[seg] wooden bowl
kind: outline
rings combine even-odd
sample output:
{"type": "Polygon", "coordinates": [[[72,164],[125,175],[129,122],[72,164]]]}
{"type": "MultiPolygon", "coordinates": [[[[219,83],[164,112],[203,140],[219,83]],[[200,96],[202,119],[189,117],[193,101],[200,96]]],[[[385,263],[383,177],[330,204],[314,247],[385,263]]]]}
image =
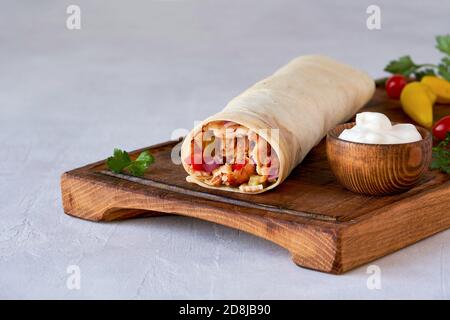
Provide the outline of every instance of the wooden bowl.
{"type": "Polygon", "coordinates": [[[371,144],[352,142],[338,138],[341,132],[354,126],[354,122],[340,125],[328,132],[326,145],[329,164],[338,181],[346,188],[354,192],[369,195],[389,195],[405,191],[413,187],[427,170],[431,160],[432,146],[432,138],[430,132],[424,128],[415,126],[424,139],[416,142],[399,144],[371,144]]]}

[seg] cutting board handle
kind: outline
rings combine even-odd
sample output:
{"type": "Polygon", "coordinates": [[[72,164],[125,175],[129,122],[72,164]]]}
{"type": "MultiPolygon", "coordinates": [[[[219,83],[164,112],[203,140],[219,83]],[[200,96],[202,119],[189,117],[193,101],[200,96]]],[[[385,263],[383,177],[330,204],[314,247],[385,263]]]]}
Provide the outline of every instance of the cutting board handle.
{"type": "Polygon", "coordinates": [[[102,179],[112,179],[109,177],[95,174],[95,179],[82,179],[73,174],[64,173],[61,178],[61,185],[63,205],[65,213],[80,218],[93,221],[113,221],[141,217],[158,216],[170,214],[181,215],[205,220],[247,232],[275,243],[287,249],[291,254],[294,263],[300,266],[337,274],[344,271],[338,258],[337,249],[338,236],[324,227],[322,222],[315,226],[303,223],[301,218],[281,219],[279,214],[267,212],[256,211],[250,208],[233,207],[227,204],[222,205],[229,209],[219,208],[220,204],[210,200],[186,198],[182,201],[179,194],[176,198],[168,191],[148,187],[151,192],[145,193],[121,187],[120,181],[113,186],[102,183],[102,179]]]}

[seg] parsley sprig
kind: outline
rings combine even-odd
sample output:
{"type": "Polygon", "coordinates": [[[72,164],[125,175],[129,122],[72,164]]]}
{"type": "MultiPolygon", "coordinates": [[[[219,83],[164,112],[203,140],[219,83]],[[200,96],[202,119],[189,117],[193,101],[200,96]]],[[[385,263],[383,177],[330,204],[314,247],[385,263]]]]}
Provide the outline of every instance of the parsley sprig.
{"type": "Polygon", "coordinates": [[[122,173],[126,172],[132,174],[130,175],[141,177],[152,163],[154,163],[154,158],[148,151],[144,151],[140,153],[136,160],[132,160],[127,152],[120,149],[115,148],[114,151],[113,156],[108,158],[106,162],[107,167],[112,171],[116,173],[122,173]]]}
{"type": "Polygon", "coordinates": [[[413,77],[418,80],[427,75],[439,75],[450,82],[450,34],[447,35],[436,36],[436,48],[445,55],[438,64],[425,63],[425,64],[416,64],[409,55],[405,55],[395,60],[390,61],[388,65],[383,70],[393,74],[400,74],[406,77],[413,77]]]}
{"type": "Polygon", "coordinates": [[[450,132],[447,132],[446,138],[438,143],[435,147],[432,148],[432,158],[431,169],[437,169],[443,172],[450,174],[450,132]]]}

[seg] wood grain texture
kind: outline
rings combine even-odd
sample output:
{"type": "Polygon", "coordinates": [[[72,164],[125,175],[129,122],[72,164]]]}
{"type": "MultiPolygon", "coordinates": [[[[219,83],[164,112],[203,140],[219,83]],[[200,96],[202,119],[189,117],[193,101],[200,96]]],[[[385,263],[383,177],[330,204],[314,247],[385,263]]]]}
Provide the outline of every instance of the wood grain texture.
{"type": "MultiPolygon", "coordinates": [[[[450,227],[450,180],[448,176],[434,171],[424,172],[418,184],[406,192],[391,196],[377,197],[352,193],[339,184],[328,165],[324,141],[315,147],[284,183],[274,190],[260,195],[247,195],[207,189],[185,182],[186,174],[181,166],[171,163],[171,151],[179,145],[179,140],[148,148],[156,158],[156,162],[142,179],[105,171],[104,160],[63,174],[61,180],[62,195],[64,210],[67,214],[94,221],[107,221],[165,214],[182,215],[201,219],[245,231],[269,240],[289,250],[295,263],[307,268],[338,274],[373,260],[450,227]]],[[[397,101],[387,99],[383,91],[378,91],[365,110],[383,112],[396,122],[410,122],[403,113],[397,101]]],[[[435,113],[437,117],[450,113],[448,108],[436,106],[435,113]]],[[[142,149],[130,153],[135,157],[142,149]]]]}
{"type": "Polygon", "coordinates": [[[410,143],[389,145],[356,143],[339,139],[339,135],[346,129],[353,128],[355,122],[340,125],[333,129],[327,134],[326,143],[327,156],[330,167],[339,182],[345,187],[351,191],[358,193],[370,195],[391,195],[408,190],[418,183],[424,172],[428,170],[431,159],[432,137],[430,132],[421,127],[416,127],[422,136],[422,140],[410,143]]]}

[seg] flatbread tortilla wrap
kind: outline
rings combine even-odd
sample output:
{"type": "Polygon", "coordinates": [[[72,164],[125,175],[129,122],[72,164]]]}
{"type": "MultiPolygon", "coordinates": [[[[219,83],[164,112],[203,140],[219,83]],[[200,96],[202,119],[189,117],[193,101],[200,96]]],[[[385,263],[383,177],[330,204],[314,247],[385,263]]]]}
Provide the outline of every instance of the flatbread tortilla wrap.
{"type": "Polygon", "coordinates": [[[206,188],[245,193],[261,193],[274,188],[284,181],[295,167],[303,160],[306,155],[326,134],[328,130],[349,119],[371,99],[375,89],[374,81],[367,74],[352,67],[338,62],[325,56],[309,55],[296,58],[267,78],[260,81],[229,102],[223,110],[201,122],[186,136],[181,148],[181,161],[188,174],[187,180],[206,188]]]}

